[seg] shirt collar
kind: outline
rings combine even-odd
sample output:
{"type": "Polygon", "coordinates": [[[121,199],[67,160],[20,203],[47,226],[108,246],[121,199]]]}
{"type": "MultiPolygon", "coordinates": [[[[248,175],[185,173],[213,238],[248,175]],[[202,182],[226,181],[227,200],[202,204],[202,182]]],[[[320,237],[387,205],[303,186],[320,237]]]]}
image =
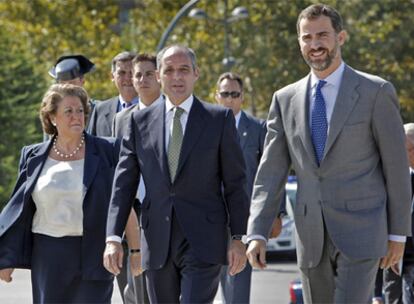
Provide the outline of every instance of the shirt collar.
{"type": "MultiPolygon", "coordinates": [[[[119,96],[119,102],[121,106],[121,108],[123,108],[123,104],[126,104],[127,103],[120,94],[119,96]]],[[[138,96],[137,96],[133,98],[131,102],[130,101],[131,106],[137,104],[138,104],[138,96]]]]}
{"type": "MultiPolygon", "coordinates": [[[[189,114],[191,108],[193,103],[194,98],[192,94],[178,106],[181,108],[188,114],[189,114]]],[[[169,100],[168,96],[167,95],[165,99],[166,109],[166,113],[167,113],[176,106],[169,100]]]]}
{"type": "MultiPolygon", "coordinates": [[[[342,61],[339,67],[332,73],[327,77],[324,79],[327,83],[328,84],[333,86],[339,89],[345,67],[345,65],[343,61],[342,61]]],[[[316,86],[320,79],[312,72],[311,73],[311,87],[312,89],[316,86]]]]}
{"type": "MultiPolygon", "coordinates": [[[[146,106],[139,98],[138,102],[138,106],[140,110],[147,108],[149,106],[146,106]]],[[[157,102],[157,101],[161,100],[163,95],[161,95],[157,98],[156,98],[152,104],[157,102]]]]}
{"type": "Polygon", "coordinates": [[[239,113],[234,116],[235,118],[236,128],[240,127],[239,126],[241,115],[242,111],[240,109],[239,113]]]}

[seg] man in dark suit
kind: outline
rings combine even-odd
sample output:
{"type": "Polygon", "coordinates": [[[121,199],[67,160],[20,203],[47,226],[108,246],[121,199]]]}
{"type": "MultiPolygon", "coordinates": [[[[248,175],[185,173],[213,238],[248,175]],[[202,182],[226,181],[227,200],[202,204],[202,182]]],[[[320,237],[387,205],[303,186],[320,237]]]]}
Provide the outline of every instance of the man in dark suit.
{"type": "Polygon", "coordinates": [[[119,93],[119,95],[104,101],[97,103],[91,116],[88,131],[90,134],[98,136],[111,136],[113,120],[116,113],[138,103],[137,93],[134,88],[132,82],[132,60],[137,55],[133,52],[121,52],[112,59],[111,69],[112,81],[115,85],[119,93]]]}
{"type": "MultiPolygon", "coordinates": [[[[259,120],[244,112],[241,108],[244,99],[243,88],[243,82],[240,76],[233,73],[228,72],[219,76],[215,97],[217,102],[226,107],[231,109],[235,117],[235,123],[238,133],[241,147],[246,165],[247,187],[248,194],[250,198],[257,169],[263,150],[263,146],[266,133],[266,128],[265,121],[259,120]]],[[[223,266],[221,276],[221,282],[223,303],[250,303],[250,297],[251,276],[252,268],[248,263],[243,271],[234,276],[229,275],[227,266],[223,266]]]]}
{"type": "Polygon", "coordinates": [[[269,112],[264,152],[256,176],[252,199],[248,229],[249,247],[247,253],[252,266],[262,268],[266,267],[265,254],[267,235],[280,202],[287,176],[291,166],[296,172],[298,183],[297,199],[294,213],[297,232],[297,252],[303,287],[305,303],[366,303],[370,300],[378,267],[387,268],[399,262],[404,252],[405,236],[411,234],[410,211],[411,191],[404,133],[399,110],[398,99],[393,85],[380,77],[357,71],[346,65],[342,60],[341,47],[346,41],[347,34],[343,27],[341,15],[334,9],[324,4],[314,4],[301,11],[297,21],[298,40],[303,57],[312,70],[308,76],[275,92],[269,112]]]}
{"type": "MultiPolygon", "coordinates": [[[[160,85],[156,78],[156,57],[148,54],[139,54],[132,60],[133,68],[133,85],[139,96],[139,103],[117,113],[113,121],[113,131],[112,136],[122,139],[123,136],[127,134],[128,130],[128,125],[130,117],[134,112],[144,109],[159,100],[163,99],[161,92],[160,85]]],[[[139,253],[129,254],[129,260],[131,272],[128,272],[128,284],[124,291],[124,303],[149,303],[145,282],[145,274],[140,275],[135,271],[139,268],[141,260],[139,253]]],[[[138,225],[137,215],[133,209],[129,217],[126,228],[126,233],[130,250],[134,251],[134,248],[139,248],[138,225]]],[[[143,200],[145,195],[145,186],[141,178],[137,193],[138,207],[143,200]]],[[[136,209],[139,213],[139,208],[136,209]]]]}
{"type": "Polygon", "coordinates": [[[189,48],[177,45],[164,48],[157,56],[157,77],[167,98],[131,115],[129,134],[124,137],[113,187],[114,191],[108,216],[107,233],[107,245],[104,255],[104,265],[111,273],[118,274],[122,259],[120,240],[137,190],[139,173],[143,177],[146,188],[146,195],[141,206],[141,244],[143,269],[146,270],[147,288],[151,303],[208,303],[213,301],[218,287],[221,265],[229,262],[229,271],[233,276],[245,267],[245,247],[241,240],[246,228],[248,205],[244,160],[239,144],[233,116],[230,110],[201,102],[193,94],[194,85],[199,75],[194,52],[189,48]],[[229,225],[233,241],[228,245],[227,229],[229,225]]]}
{"type": "MultiPolygon", "coordinates": [[[[384,284],[385,303],[395,304],[402,303],[407,304],[414,303],[414,254],[413,237],[407,237],[406,245],[402,261],[402,269],[398,269],[398,265],[384,270],[384,284]]],[[[411,182],[412,190],[414,190],[414,127],[414,123],[406,123],[404,127],[406,138],[406,147],[408,155],[410,167],[411,182]]],[[[413,226],[414,224],[414,214],[411,209],[412,227],[412,232],[414,232],[413,226]]]]}
{"type": "MultiPolygon", "coordinates": [[[[101,102],[97,102],[95,107],[92,112],[87,130],[91,134],[96,136],[109,137],[112,135],[112,128],[113,120],[116,114],[117,113],[133,105],[138,103],[137,93],[134,88],[132,82],[132,60],[137,55],[133,52],[129,52],[125,51],[118,54],[112,59],[111,66],[111,71],[112,81],[116,87],[119,93],[119,95],[101,102]]],[[[124,292],[127,285],[127,267],[125,263],[122,273],[117,278],[118,283],[122,299],[124,300],[124,292]]],[[[124,242],[125,252],[128,250],[126,242],[124,242]]]]}

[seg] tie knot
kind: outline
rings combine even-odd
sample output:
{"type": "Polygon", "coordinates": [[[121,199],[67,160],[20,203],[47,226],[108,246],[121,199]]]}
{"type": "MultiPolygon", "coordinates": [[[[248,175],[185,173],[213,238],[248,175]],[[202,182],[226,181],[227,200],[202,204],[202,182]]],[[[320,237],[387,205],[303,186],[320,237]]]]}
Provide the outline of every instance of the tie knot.
{"type": "Polygon", "coordinates": [[[324,80],[319,80],[318,84],[317,85],[317,90],[320,90],[327,82],[324,80]]]}
{"type": "Polygon", "coordinates": [[[176,118],[180,118],[181,116],[185,111],[184,109],[179,107],[175,107],[175,111],[174,116],[176,118]]]}

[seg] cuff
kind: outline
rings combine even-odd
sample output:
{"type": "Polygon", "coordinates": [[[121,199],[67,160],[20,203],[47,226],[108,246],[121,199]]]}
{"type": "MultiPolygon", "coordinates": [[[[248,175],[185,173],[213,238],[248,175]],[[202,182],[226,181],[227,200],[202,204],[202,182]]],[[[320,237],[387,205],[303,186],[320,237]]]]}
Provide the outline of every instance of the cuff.
{"type": "Polygon", "coordinates": [[[109,236],[106,238],[106,242],[111,242],[109,241],[115,242],[122,243],[122,241],[121,237],[114,235],[113,236],[109,236]]]}
{"type": "Polygon", "coordinates": [[[405,243],[406,241],[406,236],[396,235],[391,234],[388,236],[388,240],[398,242],[405,243]]]}

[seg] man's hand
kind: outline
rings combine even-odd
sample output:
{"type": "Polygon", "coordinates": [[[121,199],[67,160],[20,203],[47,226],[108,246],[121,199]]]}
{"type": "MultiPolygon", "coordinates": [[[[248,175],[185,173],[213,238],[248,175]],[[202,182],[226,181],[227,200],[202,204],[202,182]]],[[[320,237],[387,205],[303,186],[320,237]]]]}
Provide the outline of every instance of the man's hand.
{"type": "Polygon", "coordinates": [[[112,241],[110,241],[106,243],[106,247],[104,252],[103,261],[104,267],[111,273],[115,275],[119,274],[122,267],[123,257],[123,249],[121,243],[116,242],[112,241]]]}
{"type": "Polygon", "coordinates": [[[279,236],[282,230],[282,218],[277,216],[273,222],[271,230],[269,237],[270,238],[275,238],[279,236]]]}
{"type": "Polygon", "coordinates": [[[228,251],[228,263],[229,261],[228,271],[231,276],[233,276],[240,272],[245,268],[247,260],[246,255],[246,246],[239,240],[232,240],[228,251]]]}
{"type": "Polygon", "coordinates": [[[5,268],[0,270],[0,280],[4,281],[8,283],[12,281],[12,274],[14,270],[14,268],[5,268]]]}
{"type": "Polygon", "coordinates": [[[401,242],[392,241],[388,241],[388,248],[387,255],[381,259],[380,263],[380,267],[381,269],[385,269],[399,263],[400,259],[402,259],[404,253],[405,243],[401,242]]]}
{"type": "Polygon", "coordinates": [[[252,240],[249,245],[247,251],[247,257],[252,267],[256,268],[263,269],[266,267],[266,242],[263,240],[252,240]]]}
{"type": "Polygon", "coordinates": [[[133,276],[137,276],[141,274],[143,271],[141,264],[141,252],[137,252],[139,253],[135,253],[129,254],[130,268],[131,272],[133,276]]]}

